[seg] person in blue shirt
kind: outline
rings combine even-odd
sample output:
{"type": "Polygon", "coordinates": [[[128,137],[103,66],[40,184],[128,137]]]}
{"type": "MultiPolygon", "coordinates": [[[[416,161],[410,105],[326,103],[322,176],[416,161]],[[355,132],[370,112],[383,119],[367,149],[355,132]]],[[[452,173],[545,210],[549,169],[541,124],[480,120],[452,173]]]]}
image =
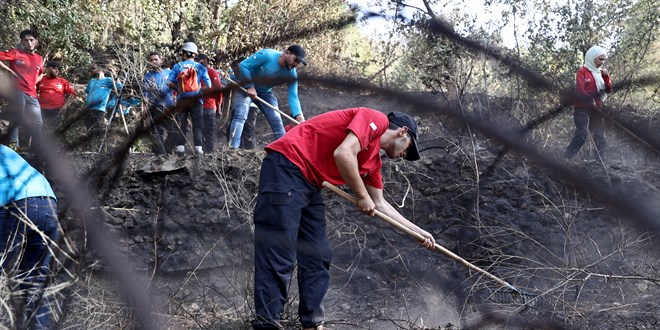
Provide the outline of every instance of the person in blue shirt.
{"type": "MultiPolygon", "coordinates": [[[[211,86],[211,82],[206,67],[194,60],[198,53],[198,47],[192,42],[185,42],[181,50],[183,61],[174,65],[169,75],[168,84],[171,88],[178,91],[177,98],[177,105],[183,100],[200,94],[202,90],[202,86],[211,86]],[[187,71],[190,67],[196,71],[198,89],[194,91],[182,91],[181,81],[178,78],[182,72],[187,71]]],[[[190,115],[192,121],[193,131],[193,140],[196,155],[203,155],[203,140],[202,136],[203,124],[203,98],[199,98],[197,102],[190,106],[180,110],[177,114],[179,134],[178,133],[176,151],[179,155],[185,153],[185,146],[188,122],[188,116],[190,115]]]]}
{"type": "Polygon", "coordinates": [[[16,329],[51,329],[54,325],[51,320],[51,310],[49,304],[50,295],[43,295],[49,280],[49,267],[55,242],[59,235],[57,212],[57,202],[53,191],[47,179],[27,162],[17,153],[4,145],[0,145],[0,206],[0,262],[0,271],[11,276],[13,282],[18,284],[19,295],[24,303],[23,309],[18,311],[16,329]]]}
{"type": "Polygon", "coordinates": [[[142,95],[147,105],[142,117],[146,120],[145,127],[153,123],[154,125],[150,135],[152,153],[159,155],[170,152],[173,145],[173,138],[176,134],[173,128],[175,127],[173,119],[169,118],[163,118],[163,120],[158,120],[167,110],[175,105],[175,97],[174,92],[168,85],[168,81],[171,70],[162,68],[162,58],[159,52],[151,52],[148,56],[149,70],[144,76],[142,84],[142,95]],[[167,140],[163,139],[167,132],[167,140]]]}
{"type": "Polygon", "coordinates": [[[240,74],[240,84],[246,88],[247,93],[237,89],[233,91],[237,96],[232,99],[235,104],[235,112],[230,127],[230,134],[231,138],[230,147],[235,148],[240,146],[242,133],[249,110],[250,103],[254,102],[266,117],[277,140],[284,135],[285,131],[280,114],[256,99],[256,96],[278,109],[278,101],[271,90],[284,80],[288,80],[288,101],[293,117],[299,122],[305,122],[298,95],[298,87],[296,66],[301,63],[306,64],[304,49],[298,45],[291,45],[285,52],[269,49],[262,49],[239,64],[240,74]]]}
{"type": "Polygon", "coordinates": [[[118,90],[122,88],[123,84],[119,81],[115,82],[111,77],[106,77],[103,69],[99,67],[93,67],[92,72],[95,78],[91,79],[85,90],[86,94],[85,105],[86,109],[89,110],[85,121],[86,126],[89,134],[97,134],[105,127],[104,118],[106,109],[111,93],[115,88],[115,83],[118,90]]]}

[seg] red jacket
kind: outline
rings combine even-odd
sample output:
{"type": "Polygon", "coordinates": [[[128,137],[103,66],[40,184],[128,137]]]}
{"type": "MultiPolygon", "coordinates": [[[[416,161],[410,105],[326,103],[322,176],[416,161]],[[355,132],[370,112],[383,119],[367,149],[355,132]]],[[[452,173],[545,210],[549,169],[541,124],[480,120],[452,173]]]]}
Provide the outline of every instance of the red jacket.
{"type": "MultiPolygon", "coordinates": [[[[577,108],[584,109],[591,109],[594,107],[599,110],[602,110],[602,101],[598,92],[596,82],[592,73],[587,67],[583,66],[576,72],[576,90],[578,98],[573,105],[577,108]]],[[[612,83],[609,74],[601,74],[605,84],[605,90],[608,94],[612,92],[612,83]]]]}
{"type": "Polygon", "coordinates": [[[45,75],[37,85],[37,89],[39,93],[38,99],[40,104],[41,109],[50,109],[52,110],[59,109],[64,105],[66,100],[65,95],[76,95],[76,93],[66,79],[59,77],[52,78],[45,75]]]}

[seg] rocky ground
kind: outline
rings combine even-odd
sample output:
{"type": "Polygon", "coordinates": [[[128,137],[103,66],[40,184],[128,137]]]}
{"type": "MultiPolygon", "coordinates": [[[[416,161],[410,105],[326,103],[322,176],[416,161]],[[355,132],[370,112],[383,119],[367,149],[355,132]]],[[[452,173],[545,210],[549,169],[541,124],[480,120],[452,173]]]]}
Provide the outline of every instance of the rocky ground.
{"type": "MultiPolygon", "coordinates": [[[[493,282],[443,255],[423,249],[379,219],[358,214],[353,206],[326,190],[325,194],[328,230],[334,253],[331,286],[325,301],[328,324],[331,329],[421,329],[534,328],[649,329],[658,327],[660,284],[657,234],[640,226],[640,220],[612,206],[559,172],[517,154],[507,154],[489,175],[482,172],[493,163],[496,144],[471,134],[469,129],[440,116],[419,115],[425,135],[420,145],[425,150],[419,162],[383,160],[386,199],[401,207],[402,214],[435,235],[441,245],[537,298],[526,304],[493,282]]],[[[202,157],[156,157],[147,153],[128,153],[115,181],[112,176],[96,177],[110,162],[102,155],[77,151],[69,155],[76,171],[92,191],[99,181],[98,206],[103,212],[105,227],[116,236],[114,246],[126,256],[127,264],[148,286],[155,303],[153,309],[162,329],[247,329],[252,315],[252,214],[263,150],[221,150],[202,157]]],[[[132,328],[131,315],[107,266],[90,248],[80,221],[69,216],[76,202],[60,188],[62,222],[71,254],[85,260],[75,267],[65,263],[77,280],[57,293],[64,297],[62,328],[132,328]]],[[[577,160],[563,163],[578,177],[593,182],[657,215],[660,183],[657,157],[627,147],[626,158],[614,157],[605,164],[577,160]]],[[[330,110],[358,106],[414,113],[414,109],[383,96],[318,89],[301,90],[302,102],[309,116],[330,110]]],[[[284,318],[296,329],[296,289],[294,277],[284,318]]],[[[529,138],[552,157],[565,141],[554,139],[544,144],[541,133],[529,138]]],[[[271,138],[261,116],[258,137],[261,146],[271,138]]],[[[60,268],[60,284],[72,279],[60,268]]],[[[612,138],[612,145],[624,145],[625,138],[612,138]]]]}

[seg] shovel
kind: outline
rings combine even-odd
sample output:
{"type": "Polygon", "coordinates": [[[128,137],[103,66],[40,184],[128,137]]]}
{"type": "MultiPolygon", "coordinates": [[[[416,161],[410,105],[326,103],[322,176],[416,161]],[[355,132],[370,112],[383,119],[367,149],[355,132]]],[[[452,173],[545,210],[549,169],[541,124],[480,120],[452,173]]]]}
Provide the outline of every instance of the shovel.
{"type": "MultiPolygon", "coordinates": [[[[540,298],[536,295],[531,294],[517,288],[496,276],[478,267],[440,245],[435,242],[434,249],[451,258],[457,261],[466,267],[488,277],[502,286],[508,289],[507,291],[498,291],[498,295],[510,297],[514,302],[526,305],[535,305],[540,298]]],[[[401,224],[389,216],[378,210],[375,210],[377,216],[383,220],[394,226],[398,229],[419,241],[424,241],[425,237],[420,234],[401,224]]],[[[358,201],[352,196],[331,183],[324,181],[323,186],[356,205],[358,201]]]]}

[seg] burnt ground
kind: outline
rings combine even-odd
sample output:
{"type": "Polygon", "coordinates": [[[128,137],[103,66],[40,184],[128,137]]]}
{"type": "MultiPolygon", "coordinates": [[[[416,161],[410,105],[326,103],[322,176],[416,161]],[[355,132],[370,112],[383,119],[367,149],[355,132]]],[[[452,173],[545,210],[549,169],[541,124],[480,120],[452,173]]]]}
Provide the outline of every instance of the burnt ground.
{"type": "MultiPolygon", "coordinates": [[[[406,217],[432,233],[442,246],[538,298],[522,305],[517,296],[504,294],[499,286],[442,254],[426,251],[379,219],[361,215],[347,202],[325,191],[327,222],[334,255],[331,276],[332,283],[324,304],[330,329],[430,329],[523,328],[646,329],[658,328],[660,281],[657,236],[639,226],[639,220],[601,201],[596,194],[585,192],[582,185],[518,154],[507,154],[490,175],[481,173],[493,163],[498,145],[447,117],[423,114],[418,117],[424,133],[420,146],[425,149],[419,162],[384,160],[385,195],[406,217]]],[[[128,153],[117,179],[95,176],[107,163],[107,157],[78,148],[69,154],[77,172],[92,188],[99,178],[102,185],[97,195],[107,229],[116,235],[116,249],[126,255],[126,263],[148,286],[154,301],[153,311],[163,329],[247,329],[252,316],[251,295],[253,256],[251,219],[263,150],[221,150],[203,157],[156,157],[148,153],[128,153]]],[[[74,206],[64,191],[59,190],[62,224],[74,256],[85,260],[71,271],[78,275],[73,284],[60,268],[58,281],[66,287],[57,293],[65,297],[61,326],[75,328],[136,328],[106,264],[88,246],[81,222],[69,217],[74,206]]],[[[586,161],[586,152],[565,164],[582,178],[599,185],[658,214],[660,175],[656,157],[612,129],[611,144],[617,152],[604,164],[586,161]]],[[[416,113],[413,108],[386,97],[316,88],[301,90],[301,99],[308,118],[321,112],[355,106],[371,107],[387,112],[394,110],[416,113]]],[[[549,122],[554,128],[532,134],[528,140],[556,160],[573,128],[558,125],[571,119],[566,115],[549,122]]],[[[295,330],[296,286],[292,278],[290,298],[284,317],[295,330]]],[[[485,121],[510,125],[515,116],[507,113],[485,117],[485,121]]],[[[258,129],[259,145],[269,142],[269,129],[261,115],[258,129]]]]}

